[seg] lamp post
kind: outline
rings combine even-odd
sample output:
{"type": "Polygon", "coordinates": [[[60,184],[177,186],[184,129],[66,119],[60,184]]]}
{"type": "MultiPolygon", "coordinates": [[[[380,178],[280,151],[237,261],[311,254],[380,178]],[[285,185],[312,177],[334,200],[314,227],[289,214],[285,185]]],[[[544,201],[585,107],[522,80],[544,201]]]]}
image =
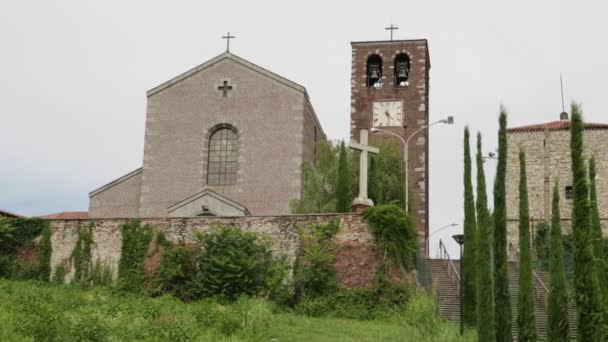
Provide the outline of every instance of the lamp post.
{"type": "Polygon", "coordinates": [[[439,232],[445,229],[452,227],[458,226],[458,224],[456,223],[451,223],[449,224],[444,226],[434,231],[430,234],[429,235],[426,242],[427,251],[429,251],[429,245],[430,237],[439,232]]]}
{"type": "Polygon", "coordinates": [[[408,192],[409,170],[409,153],[408,148],[410,139],[415,135],[421,131],[426,129],[438,123],[453,124],[454,120],[453,116],[449,116],[445,119],[443,119],[421,127],[408,136],[407,139],[403,139],[400,135],[390,131],[374,127],[370,129],[372,133],[380,132],[395,136],[400,139],[403,145],[403,151],[405,180],[405,184],[404,205],[406,212],[409,212],[408,208],[409,190],[408,192]]]}
{"type": "Polygon", "coordinates": [[[463,279],[462,275],[463,265],[463,251],[462,247],[464,243],[464,234],[457,234],[452,236],[455,241],[459,244],[460,250],[460,260],[459,283],[459,298],[460,306],[459,304],[460,310],[460,335],[463,336],[463,279]]]}

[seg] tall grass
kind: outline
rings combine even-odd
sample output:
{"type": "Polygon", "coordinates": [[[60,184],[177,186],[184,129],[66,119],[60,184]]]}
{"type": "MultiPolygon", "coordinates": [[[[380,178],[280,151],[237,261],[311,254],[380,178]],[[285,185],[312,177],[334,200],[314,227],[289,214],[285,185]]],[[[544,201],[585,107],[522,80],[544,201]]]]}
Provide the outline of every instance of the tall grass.
{"type": "Polygon", "coordinates": [[[186,303],[169,296],[154,298],[118,292],[102,287],[84,289],[80,287],[0,280],[0,341],[268,341],[272,339],[286,341],[474,341],[473,333],[460,339],[456,325],[449,324],[438,315],[436,302],[432,297],[416,294],[402,311],[381,320],[359,320],[323,317],[313,318],[296,314],[285,308],[279,309],[267,300],[243,297],[230,304],[224,304],[212,299],[186,303]]]}

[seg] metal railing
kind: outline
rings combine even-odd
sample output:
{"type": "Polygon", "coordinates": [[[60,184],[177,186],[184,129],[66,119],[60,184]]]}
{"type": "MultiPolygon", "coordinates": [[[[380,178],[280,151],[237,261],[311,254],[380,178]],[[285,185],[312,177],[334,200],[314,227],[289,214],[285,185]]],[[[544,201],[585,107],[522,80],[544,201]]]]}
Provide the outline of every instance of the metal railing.
{"type": "Polygon", "coordinates": [[[460,284],[460,275],[454,263],[449,254],[445,245],[440,238],[439,243],[438,252],[440,259],[444,260],[447,267],[448,272],[448,276],[453,284],[459,292],[460,284]]]}
{"type": "MultiPolygon", "coordinates": [[[[534,296],[535,294],[536,299],[543,299],[547,301],[549,290],[534,268],[532,268],[532,273],[535,281],[540,284],[541,288],[545,295],[541,298],[539,291],[534,291],[534,296]]],[[[519,250],[509,241],[509,250],[513,256],[512,261],[514,261],[516,268],[520,269],[519,268],[519,250]]]]}

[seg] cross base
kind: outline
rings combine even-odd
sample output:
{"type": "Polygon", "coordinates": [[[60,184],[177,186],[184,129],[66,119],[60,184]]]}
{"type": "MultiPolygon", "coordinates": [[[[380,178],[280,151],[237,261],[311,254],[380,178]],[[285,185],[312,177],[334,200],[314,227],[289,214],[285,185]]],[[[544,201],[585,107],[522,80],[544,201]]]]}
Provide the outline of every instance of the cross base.
{"type": "Polygon", "coordinates": [[[374,204],[372,200],[367,198],[362,198],[358,197],[354,199],[351,207],[353,212],[357,213],[361,213],[366,209],[370,207],[374,206],[374,204]]]}

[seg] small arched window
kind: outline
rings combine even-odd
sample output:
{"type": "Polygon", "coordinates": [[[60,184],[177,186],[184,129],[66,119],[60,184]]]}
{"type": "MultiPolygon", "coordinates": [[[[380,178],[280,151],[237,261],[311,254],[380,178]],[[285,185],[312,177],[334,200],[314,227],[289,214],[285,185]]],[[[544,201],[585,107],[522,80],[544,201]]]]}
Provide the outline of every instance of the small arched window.
{"type": "Polygon", "coordinates": [[[410,69],[410,60],[408,55],[404,53],[396,55],[394,62],[394,82],[396,86],[401,87],[405,87],[409,85],[410,69]]]}
{"type": "Polygon", "coordinates": [[[231,127],[223,126],[214,131],[210,137],[209,141],[208,160],[207,184],[216,185],[235,184],[237,171],[238,147],[238,137],[235,130],[231,127]]]}
{"type": "Polygon", "coordinates": [[[374,54],[369,56],[367,62],[367,86],[377,88],[382,87],[382,59],[378,54],[374,54]]]}

